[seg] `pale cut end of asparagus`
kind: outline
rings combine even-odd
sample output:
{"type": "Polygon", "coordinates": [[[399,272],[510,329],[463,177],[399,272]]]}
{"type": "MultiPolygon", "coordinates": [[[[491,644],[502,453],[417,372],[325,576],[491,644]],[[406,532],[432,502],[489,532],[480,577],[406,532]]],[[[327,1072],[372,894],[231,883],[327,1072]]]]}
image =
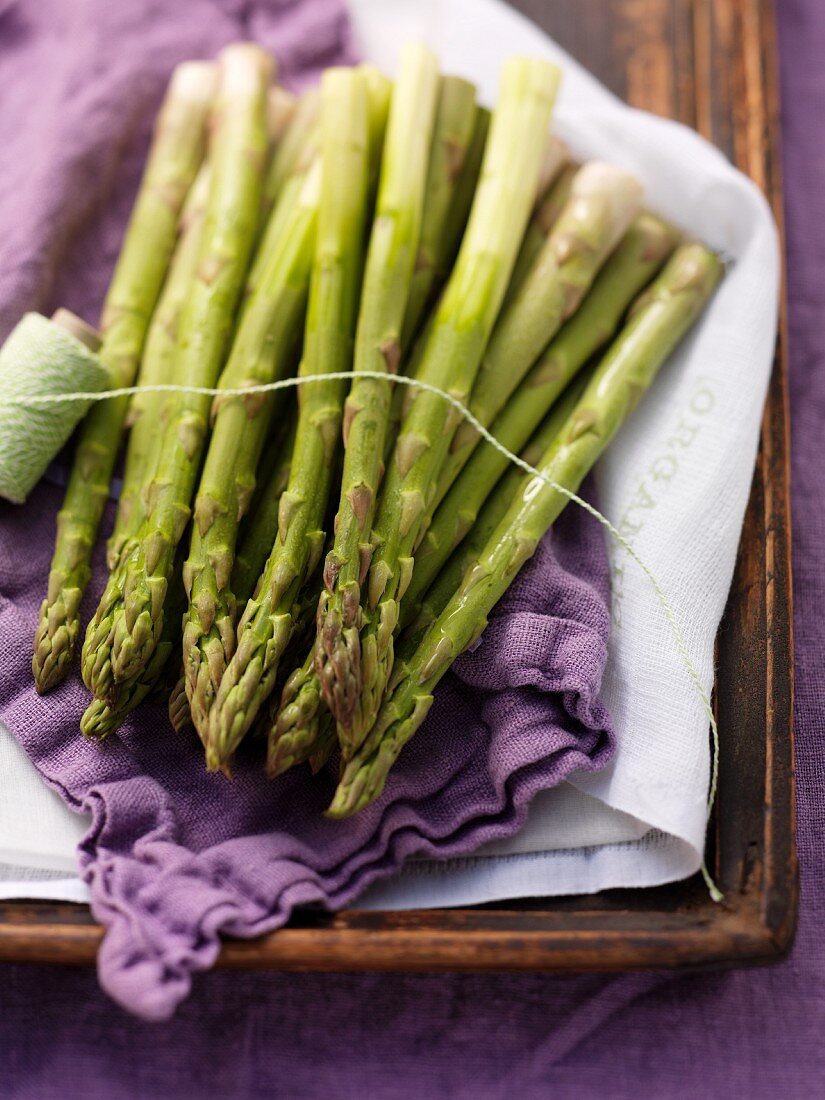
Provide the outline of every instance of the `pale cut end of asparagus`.
{"type": "Polygon", "coordinates": [[[516,57],[507,60],[502,67],[498,107],[493,115],[480,176],[462,245],[461,252],[501,252],[506,255],[515,254],[518,245],[511,240],[513,227],[507,219],[501,217],[502,194],[495,173],[498,155],[506,150],[509,135],[520,131],[517,124],[529,103],[541,104],[548,116],[554,104],[560,81],[560,71],[552,64],[534,59],[516,57]]]}
{"type": "Polygon", "coordinates": [[[272,56],[259,46],[249,42],[232,43],[224,48],[218,56],[222,94],[225,100],[231,101],[236,96],[241,99],[257,94],[261,78],[268,82],[272,80],[275,70],[275,65],[272,56]]]}
{"type": "Polygon", "coordinates": [[[211,105],[217,86],[217,66],[214,62],[198,61],[187,61],[179,64],[172,73],[167,94],[167,102],[183,102],[207,106],[211,105]]]}
{"type": "Polygon", "coordinates": [[[580,169],[573,180],[566,215],[575,219],[580,207],[591,203],[594,198],[603,204],[607,238],[613,244],[608,244],[608,248],[613,247],[625,232],[630,222],[642,208],[643,188],[639,181],[625,169],[609,163],[594,161],[586,164],[580,169]]]}

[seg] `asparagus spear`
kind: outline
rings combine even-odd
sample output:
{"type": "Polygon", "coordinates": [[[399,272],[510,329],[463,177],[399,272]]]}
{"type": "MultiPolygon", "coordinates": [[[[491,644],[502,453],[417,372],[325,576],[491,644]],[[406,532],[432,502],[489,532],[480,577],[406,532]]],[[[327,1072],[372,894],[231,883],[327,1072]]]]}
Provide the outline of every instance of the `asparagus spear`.
{"type": "Polygon", "coordinates": [[[458,252],[467,224],[478,184],[488,136],[491,116],[486,108],[477,106],[472,133],[462,171],[458,177],[452,199],[449,206],[436,259],[433,290],[437,290],[446,283],[458,252]]]}
{"type": "MultiPolygon", "coordinates": [[[[204,163],[187,197],[181,219],[180,236],[165,283],[148,331],[138,377],[138,385],[147,387],[172,381],[177,333],[180,317],[197,264],[209,185],[209,166],[204,163]]],[[[107,545],[107,564],[111,570],[118,561],[125,542],[136,533],[145,515],[142,491],[154,472],[162,423],[168,403],[160,393],[138,393],[132,397],[127,418],[130,430],[122,485],[114,528],[107,545]]]]}
{"type": "Polygon", "coordinates": [[[280,698],[279,705],[271,715],[268,736],[267,773],[272,779],[294,765],[307,759],[317,749],[322,725],[334,724],[332,717],[323,705],[320,689],[320,681],[314,671],[311,653],[302,666],[294,671],[287,680],[280,698]]]}
{"type": "MultiPolygon", "coordinates": [[[[479,176],[489,127],[490,112],[479,106],[475,111],[472,133],[461,173],[458,177],[435,250],[431,285],[425,307],[429,305],[434,294],[442,288],[450,272],[464,232],[479,176]]],[[[402,370],[409,376],[416,377],[427,334],[419,336],[421,317],[415,315],[417,308],[411,299],[402,332],[402,370]]],[[[409,409],[411,393],[407,387],[399,386],[393,394],[386,442],[393,444],[404,416],[409,409]]],[[[429,197],[425,195],[425,220],[430,204],[429,197]]],[[[385,460],[390,460],[392,450],[391,445],[385,460]]]]}
{"type": "MultiPolygon", "coordinates": [[[[593,161],[580,170],[572,183],[570,197],[528,274],[507,308],[503,310],[484,357],[470,398],[470,411],[487,427],[562,323],[574,313],[599,270],[640,210],[642,191],[638,182],[623,169],[593,161]]],[[[466,420],[457,429],[441,473],[434,505],[440,501],[474,450],[480,436],[466,420]]]]}
{"type": "MultiPolygon", "coordinates": [[[[510,451],[518,453],[569,382],[593,354],[611,339],[632,299],[647,285],[677,245],[677,232],[657,217],[645,212],[639,215],[600,273],[579,310],[569,320],[517,388],[491,426],[491,434],[510,451]]],[[[415,570],[401,606],[401,627],[413,618],[422,595],[427,591],[455,546],[474,525],[480,508],[507,466],[507,458],[487,443],[478,447],[445,496],[415,554],[415,570]]]]}
{"type": "Polygon", "coordinates": [[[381,794],[388,772],[401,749],[423,721],[433,700],[432,691],[456,657],[480,636],[490,612],[565,505],[568,498],[546,482],[551,481],[574,492],[656,376],[657,371],[701,311],[719,280],[722,268],[717,258],[701,244],[681,245],[648,292],[637,303],[627,325],[599,365],[567,423],[543,456],[539,470],[545,480],[528,479],[456,591],[409,661],[400,670],[373,730],[345,769],[328,814],[334,818],[346,817],[367,805],[381,794]]]}
{"type": "MultiPolygon", "coordinates": [[[[193,721],[202,739],[206,737],[209,711],[219,682],[235,644],[235,600],[230,584],[238,526],[254,490],[255,472],[276,403],[275,396],[255,394],[248,397],[217,397],[213,409],[214,424],[194,508],[194,520],[189,556],[184,567],[184,581],[190,603],[185,618],[183,648],[187,690],[193,721]]],[[[219,389],[235,389],[267,383],[284,376],[293,365],[306,307],[320,195],[320,162],[316,163],[264,268],[261,281],[245,311],[219,383],[219,389]]]]}
{"type": "Polygon", "coordinates": [[[234,560],[231,587],[239,607],[244,607],[253,594],[275,540],[278,527],[278,511],[281,496],[288,484],[296,431],[296,419],[291,417],[289,426],[278,443],[275,462],[265,481],[259,486],[247,517],[245,526],[241,529],[238,550],[234,560]]]}
{"type": "Polygon", "coordinates": [[[290,163],[290,170],[280,187],[272,209],[264,221],[260,241],[254,254],[247,279],[245,291],[246,297],[241,319],[254,293],[264,279],[266,267],[277,248],[304,190],[307,178],[318,158],[319,142],[319,128],[316,120],[315,124],[301,132],[302,143],[298,149],[295,157],[290,163]]]}
{"type": "MultiPolygon", "coordinates": [[[[239,625],[237,649],[225,672],[211,716],[207,748],[207,764],[211,769],[225,767],[274,686],[279,659],[292,633],[294,600],[323,549],[323,522],[340,428],[345,385],[338,380],[312,382],[300,388],[298,426],[288,486],[280,501],[278,535],[256,595],[249,603],[239,625]]],[[[356,70],[339,68],[326,70],[322,84],[322,185],[315,259],[312,276],[301,374],[312,375],[345,371],[350,364],[360,282],[367,203],[369,151],[367,86],[364,75],[356,70]]]]}
{"type": "MultiPolygon", "coordinates": [[[[494,114],[479,183],[455,268],[433,319],[418,371],[419,376],[466,401],[512,270],[517,248],[534,198],[541,160],[542,146],[558,84],[558,69],[543,62],[515,58],[504,65],[500,99],[494,114]]],[[[420,391],[406,416],[384,482],[375,527],[377,545],[370,569],[366,606],[362,607],[361,664],[348,670],[355,681],[347,694],[359,700],[348,727],[339,722],[339,736],[345,756],[352,753],[373,723],[392,665],[392,639],[398,617],[398,600],[409,582],[414,547],[434,482],[456,425],[456,412],[437,395],[420,391]]]]}
{"type": "Polygon", "coordinates": [[[528,227],[532,222],[538,210],[545,201],[550,190],[562,171],[570,162],[570,152],[565,142],[551,132],[546,138],[534,205],[533,215],[528,223],[528,227]]]}
{"type": "MultiPolygon", "coordinates": [[[[419,244],[429,153],[432,140],[438,78],[435,56],[425,47],[414,43],[404,49],[390,107],[382,161],[376,209],[368,248],[355,343],[354,370],[395,374],[400,356],[400,337],[419,244]]],[[[315,666],[326,703],[336,718],[347,723],[358,698],[347,690],[354,678],[346,674],[349,666],[357,663],[361,579],[368,563],[369,542],[379,483],[391,397],[390,377],[383,381],[373,378],[355,378],[346,401],[343,428],[345,456],[333,548],[327,556],[324,571],[324,585],[318,607],[318,635],[315,650],[315,666]]]]}
{"type": "Polygon", "coordinates": [[[169,612],[165,618],[161,639],[147,664],[140,672],[135,679],[124,685],[115,704],[111,706],[101,699],[92,699],[80,721],[81,734],[101,742],[118,730],[129,714],[145,699],[153,693],[162,679],[172,656],[179,650],[181,638],[181,618],[185,604],[183,587],[178,563],[169,598],[169,612]]]}
{"type": "Polygon", "coordinates": [[[367,96],[367,121],[369,156],[368,175],[368,209],[372,209],[379,179],[383,147],[387,124],[392,93],[392,82],[373,65],[361,65],[359,71],[365,80],[367,96]]]}
{"type": "Polygon", "coordinates": [[[430,152],[418,249],[403,322],[401,340],[401,350],[409,347],[418,328],[431,293],[437,270],[443,266],[442,254],[445,244],[445,228],[458,181],[464,168],[466,156],[472,140],[476,122],[475,86],[456,76],[442,76],[440,82],[437,109],[430,152]]]}
{"type": "Polygon", "coordinates": [[[334,720],[329,712],[324,712],[319,721],[317,738],[307,759],[313,775],[317,774],[323,769],[338,746],[336,727],[334,720]]]}
{"type": "MultiPolygon", "coordinates": [[[[506,513],[512,501],[522,490],[528,476],[520,467],[511,464],[495,485],[478,511],[471,527],[427,588],[422,598],[415,603],[415,616],[403,614],[408,605],[406,595],[402,606],[402,632],[396,644],[393,678],[398,679],[402,674],[402,666],[411,659],[430,627],[459,588],[466,571],[479,556],[506,513]]],[[[584,392],[593,371],[585,370],[573,380],[520,452],[521,459],[533,466],[537,465],[568,419],[584,392]]],[[[418,568],[418,554],[416,554],[415,580],[418,568]]]]}
{"type": "Polygon", "coordinates": [[[170,692],[168,704],[168,714],[170,722],[175,732],[181,732],[193,723],[186,691],[186,679],[182,666],[179,675],[170,692]]]}
{"type": "Polygon", "coordinates": [[[264,195],[262,201],[262,211],[267,197],[266,190],[273,161],[277,155],[290,128],[298,107],[298,101],[294,95],[280,85],[274,85],[268,90],[267,103],[267,130],[269,142],[270,156],[269,168],[264,185],[264,195]]]}
{"type": "Polygon", "coordinates": [[[317,130],[320,101],[318,89],[311,89],[300,96],[282,138],[277,144],[270,162],[263,188],[262,209],[264,220],[274,208],[286,183],[300,168],[301,163],[305,161],[307,144],[317,130]]]}
{"type": "MultiPolygon", "coordinates": [[[[110,370],[116,387],[133,384],[153,309],[161,289],[175,242],[181,208],[203,157],[207,115],[214,91],[214,66],[193,61],[177,66],[158,117],[142,180],[103,309],[101,357],[110,370]]],[[[81,429],[72,473],[57,524],[57,535],[46,594],[34,640],[33,673],[37,690],[43,694],[66,677],[74,652],[79,627],[78,609],[90,576],[90,559],[105,504],[128,405],[126,398],[97,403],[90,411],[81,429]]]]}
{"type": "Polygon", "coordinates": [[[539,198],[525,232],[505,298],[505,306],[511,302],[540,253],[552,229],[570,197],[573,181],[581,166],[572,161],[561,165],[558,174],[545,194],[539,198]]]}
{"type": "MultiPolygon", "coordinates": [[[[266,94],[272,63],[267,53],[249,43],[228,46],[220,56],[210,188],[197,271],[181,318],[175,357],[175,374],[182,384],[193,387],[213,387],[223,359],[256,230],[267,141],[265,120],[266,94]]],[[[160,448],[160,460],[148,489],[149,511],[137,537],[124,547],[121,563],[111,576],[85,640],[83,666],[84,680],[96,696],[112,701],[118,684],[134,678],[148,660],[159,638],[163,619],[163,605],[177,545],[189,519],[190,505],[206,433],[210,399],[196,393],[176,394],[160,448]]]]}

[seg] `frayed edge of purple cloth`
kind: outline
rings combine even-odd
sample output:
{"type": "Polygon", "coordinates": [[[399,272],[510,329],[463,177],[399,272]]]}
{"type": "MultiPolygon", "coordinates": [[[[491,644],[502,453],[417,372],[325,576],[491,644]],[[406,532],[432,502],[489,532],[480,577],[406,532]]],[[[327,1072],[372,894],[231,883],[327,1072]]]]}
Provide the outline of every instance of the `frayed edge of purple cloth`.
{"type": "MultiPolygon", "coordinates": [[[[375,881],[393,875],[412,856],[441,859],[467,854],[486,842],[511,836],[523,827],[530,802],[538,792],[563,781],[573,770],[592,771],[605,766],[613,752],[608,716],[600,704],[589,708],[574,688],[562,693],[569,715],[595,723],[591,737],[567,744],[558,754],[552,782],[548,782],[548,758],[542,755],[496,786],[495,800],[486,805],[468,805],[463,815],[451,820],[448,835],[442,836],[416,808],[416,799],[400,796],[394,783],[374,810],[373,843],[346,858],[341,867],[311,868],[293,837],[290,854],[276,852],[286,838],[275,833],[271,838],[272,853],[261,869],[260,837],[238,838],[195,854],[175,841],[176,821],[165,791],[153,781],[147,780],[140,799],[147,811],[153,809],[151,831],[139,839],[129,857],[106,849],[106,827],[112,798],[118,800],[117,786],[91,790],[83,808],[93,811],[94,823],[81,845],[82,875],[91,888],[93,914],[107,929],[97,962],[102,986],[120,1005],[148,1020],[167,1020],[190,992],[193,974],[213,967],[221,947],[221,937],[253,938],[283,927],[297,908],[316,907],[333,913],[351,903],[375,881]],[[255,881],[242,872],[246,844],[255,881]],[[178,918],[186,909],[195,920],[178,918]]],[[[134,781],[129,781],[129,801],[135,797],[134,781]]],[[[326,788],[331,795],[334,780],[326,788]]]]}

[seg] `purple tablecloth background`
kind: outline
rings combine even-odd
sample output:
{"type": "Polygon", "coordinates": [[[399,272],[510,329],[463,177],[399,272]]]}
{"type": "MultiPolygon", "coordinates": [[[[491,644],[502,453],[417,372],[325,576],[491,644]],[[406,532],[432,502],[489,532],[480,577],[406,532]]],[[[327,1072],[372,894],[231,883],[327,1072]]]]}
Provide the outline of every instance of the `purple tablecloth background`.
{"type": "Polygon", "coordinates": [[[817,1097],[825,1092],[825,594],[825,479],[822,474],[822,441],[825,436],[825,67],[825,7],[820,0],[778,0],[783,86],[783,124],[789,272],[793,446],[797,770],[802,901],[798,938],[790,960],[771,969],[694,976],[636,975],[620,977],[301,975],[208,973],[174,1020],[157,1027],[127,1017],[98,991],[94,971],[0,966],[0,1096],[41,1100],[84,1098],[322,1096],[340,1098],[497,1097],[716,1098],[817,1097]]]}

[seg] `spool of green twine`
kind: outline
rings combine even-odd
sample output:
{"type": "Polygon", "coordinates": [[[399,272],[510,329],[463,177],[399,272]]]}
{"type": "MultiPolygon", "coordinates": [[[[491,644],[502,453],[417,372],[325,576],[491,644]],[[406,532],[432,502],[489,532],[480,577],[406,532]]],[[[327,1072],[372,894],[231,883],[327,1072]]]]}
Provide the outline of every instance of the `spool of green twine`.
{"type": "Polygon", "coordinates": [[[22,503],[88,410],[92,401],[70,401],[40,404],[27,402],[44,396],[100,392],[110,384],[109,373],[96,353],[100,345],[98,333],[66,310],[58,310],[50,320],[37,313],[26,313],[0,349],[0,496],[14,503],[22,503]]]}

